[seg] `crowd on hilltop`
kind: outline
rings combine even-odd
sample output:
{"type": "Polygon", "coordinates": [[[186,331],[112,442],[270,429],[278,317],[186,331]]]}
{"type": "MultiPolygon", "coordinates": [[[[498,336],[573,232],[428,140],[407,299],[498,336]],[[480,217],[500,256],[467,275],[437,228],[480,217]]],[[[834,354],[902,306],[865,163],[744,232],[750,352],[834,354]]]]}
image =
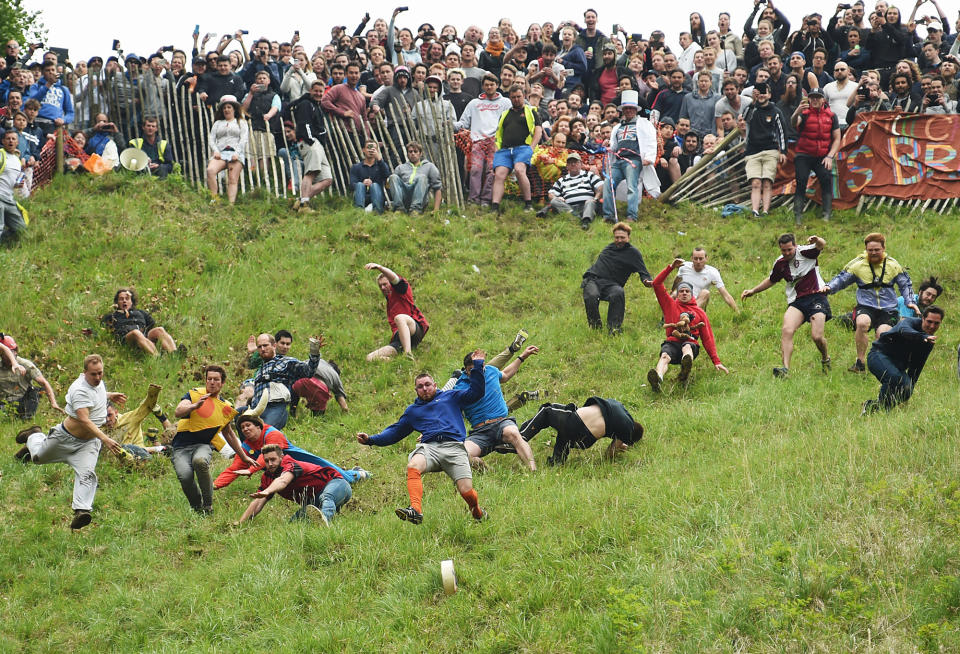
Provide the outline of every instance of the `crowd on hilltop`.
{"type": "MultiPolygon", "coordinates": [[[[608,185],[627,183],[627,218],[634,218],[642,195],[656,197],[736,126],[747,134],[748,174],[755,187],[753,208],[757,216],[769,207],[766,185],[788,147],[815,158],[797,174],[830,172],[832,129],[845,129],[859,113],[884,110],[926,114],[956,113],[960,43],[937,0],[917,0],[908,16],[883,0],[868,8],[862,1],[837,5],[831,13],[788,17],[770,1],[755,0],[738,35],[731,13],[721,12],[712,24],[698,12],[690,13],[688,30],[669,35],[651,25],[614,24],[610,35],[600,30],[597,11],[587,8],[579,19],[534,23],[521,30],[505,17],[492,27],[402,26],[402,6],[388,19],[365,16],[351,34],[345,26],[333,26],[329,43],[305,46],[296,30],[288,40],[249,36],[243,29],[220,37],[194,31],[192,51],[166,46],[144,57],[123,51],[117,41],[113,55],[70,62],[59,52],[9,41],[0,68],[0,127],[16,133],[22,178],[17,185],[26,192],[44,140],[58,127],[67,126],[85,155],[95,154],[116,166],[119,152],[132,144],[150,156],[150,171],[165,176],[184,158],[182,133],[190,121],[173,120],[170,113],[205,105],[217,111],[212,124],[203,124],[205,175],[213,193],[223,175],[231,202],[236,196],[241,171],[251,157],[277,154],[287,167],[292,186],[300,190],[299,208],[332,183],[328,148],[337,146],[324,128],[326,115],[342,121],[344,128],[387,146],[369,124],[383,117],[401,160],[411,140],[420,156],[409,169],[383,170],[378,151],[350,173],[349,187],[358,203],[381,211],[385,205],[417,210],[439,205],[440,180],[430,166],[419,166],[432,149],[398,127],[400,114],[418,121],[427,140],[437,139],[437,117],[460,132],[460,172],[471,202],[498,207],[508,175],[524,200],[552,198],[547,190],[564,175],[570,152],[584,165],[573,184],[586,189],[595,174],[608,185]],[[624,118],[624,106],[636,109],[635,118],[624,118]],[[523,92],[510,111],[512,92],[523,92]]],[[[615,218],[610,192],[595,197],[607,219],[615,218]]],[[[11,194],[0,183],[0,198],[11,194]]]]}

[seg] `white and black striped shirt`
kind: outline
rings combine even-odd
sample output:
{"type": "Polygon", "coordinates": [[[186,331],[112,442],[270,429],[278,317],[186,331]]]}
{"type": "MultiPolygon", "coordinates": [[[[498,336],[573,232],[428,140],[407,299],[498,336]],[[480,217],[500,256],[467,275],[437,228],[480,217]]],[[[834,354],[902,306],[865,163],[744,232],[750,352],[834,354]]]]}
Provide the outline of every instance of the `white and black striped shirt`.
{"type": "Polygon", "coordinates": [[[595,197],[596,191],[602,186],[602,180],[593,172],[582,170],[576,177],[568,174],[558,179],[550,189],[550,193],[557,195],[569,204],[575,204],[582,203],[595,197]]]}

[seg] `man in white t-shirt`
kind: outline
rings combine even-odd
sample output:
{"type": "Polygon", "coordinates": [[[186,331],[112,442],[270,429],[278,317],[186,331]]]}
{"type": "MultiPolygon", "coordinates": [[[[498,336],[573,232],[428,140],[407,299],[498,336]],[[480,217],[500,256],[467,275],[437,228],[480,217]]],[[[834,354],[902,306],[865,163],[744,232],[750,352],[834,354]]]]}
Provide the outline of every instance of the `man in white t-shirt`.
{"type": "Polygon", "coordinates": [[[73,502],[74,517],[71,523],[71,529],[80,529],[91,522],[91,512],[98,482],[95,470],[101,446],[104,445],[116,455],[121,455],[122,449],[117,442],[102,432],[100,428],[107,420],[107,402],[126,403],[125,394],[107,392],[103,380],[103,360],[98,354],[85,356],[83,372],[71,385],[66,396],[66,417],[62,423],[51,429],[49,434],[28,430],[19,433],[16,438],[17,442],[26,445],[14,456],[21,461],[32,461],[37,464],[61,462],[69,464],[75,471],[73,502]]]}
{"type": "Polygon", "coordinates": [[[711,294],[709,286],[713,285],[724,300],[734,311],[739,311],[735,300],[726,289],[718,269],[706,263],[707,259],[707,253],[703,247],[696,247],[692,253],[691,260],[683,263],[678,270],[677,276],[674,285],[674,289],[680,281],[689,282],[693,288],[693,293],[700,307],[706,310],[711,294]]]}
{"type": "Polygon", "coordinates": [[[16,150],[17,134],[14,130],[10,130],[1,137],[5,143],[3,149],[0,149],[0,245],[12,245],[17,242],[21,234],[26,228],[26,220],[17,203],[14,194],[14,190],[22,185],[22,168],[20,158],[16,150]]]}
{"type": "Polygon", "coordinates": [[[826,84],[822,90],[831,110],[838,118],[841,129],[847,128],[846,117],[848,110],[848,98],[855,93],[858,86],[855,81],[849,80],[850,68],[846,62],[839,61],[835,64],[834,73],[835,81],[826,84]]]}

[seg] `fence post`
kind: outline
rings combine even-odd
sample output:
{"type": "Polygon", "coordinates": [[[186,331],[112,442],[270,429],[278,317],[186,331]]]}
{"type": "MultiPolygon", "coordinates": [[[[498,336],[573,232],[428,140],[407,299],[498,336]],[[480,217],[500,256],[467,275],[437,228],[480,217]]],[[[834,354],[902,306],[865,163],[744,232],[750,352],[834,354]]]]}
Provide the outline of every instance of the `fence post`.
{"type": "Polygon", "coordinates": [[[56,129],[56,140],[55,144],[56,150],[56,167],[54,172],[54,176],[58,176],[63,174],[65,162],[64,149],[64,127],[60,127],[56,129]]]}

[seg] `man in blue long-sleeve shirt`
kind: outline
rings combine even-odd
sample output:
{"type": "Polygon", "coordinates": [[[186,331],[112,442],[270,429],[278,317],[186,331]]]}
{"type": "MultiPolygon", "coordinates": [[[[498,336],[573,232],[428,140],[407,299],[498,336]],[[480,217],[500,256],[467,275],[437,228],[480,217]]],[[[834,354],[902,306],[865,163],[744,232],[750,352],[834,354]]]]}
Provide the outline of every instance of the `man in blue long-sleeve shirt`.
{"type": "Polygon", "coordinates": [[[909,399],[936,340],[936,333],[943,319],[944,311],[933,304],[924,310],[921,318],[906,318],[878,337],[873,343],[867,358],[868,369],[881,383],[878,400],[867,400],[863,405],[861,416],[881,409],[888,410],[909,399]]]}
{"type": "Polygon", "coordinates": [[[56,61],[49,61],[44,64],[42,69],[43,79],[31,87],[28,92],[28,99],[35,99],[40,102],[41,107],[35,122],[47,136],[57,128],[74,121],[74,108],[71,92],[59,81],[56,61]]]}
{"type": "Polygon", "coordinates": [[[469,375],[469,388],[460,390],[439,391],[430,374],[419,374],[414,381],[418,399],[408,406],[399,420],[379,433],[371,436],[363,432],[357,434],[358,442],[365,445],[387,446],[400,441],[414,431],[419,431],[422,435],[419,443],[409,457],[407,469],[407,485],[411,506],[395,510],[399,518],[418,525],[423,521],[422,504],[423,487],[421,477],[424,472],[444,471],[452,479],[476,520],[483,520],[487,514],[478,504],[478,496],[472,485],[472,473],[464,442],[467,436],[461,412],[463,408],[481,399],[485,393],[484,366],[485,351],[477,350],[472,353],[473,366],[469,375]]]}

